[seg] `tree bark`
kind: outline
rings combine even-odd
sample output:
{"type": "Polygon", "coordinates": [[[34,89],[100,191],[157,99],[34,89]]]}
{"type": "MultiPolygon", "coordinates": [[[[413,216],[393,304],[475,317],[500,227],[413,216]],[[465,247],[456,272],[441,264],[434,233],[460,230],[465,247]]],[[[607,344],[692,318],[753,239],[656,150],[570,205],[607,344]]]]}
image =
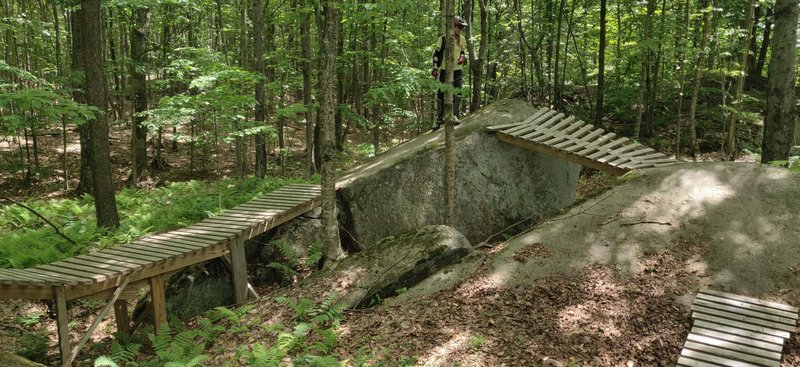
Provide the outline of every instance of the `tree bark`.
{"type": "Polygon", "coordinates": [[[339,34],[338,29],[338,0],[325,0],[324,5],[324,29],[321,47],[320,84],[320,131],[321,175],[324,245],[324,254],[327,261],[334,262],[346,256],[341,246],[336,215],[335,168],[335,158],[336,150],[335,143],[334,120],[336,98],[335,93],[336,80],[337,40],[339,34]]]}
{"type": "Polygon", "coordinates": [[[311,11],[309,1],[305,0],[303,10],[302,8],[301,29],[301,36],[303,87],[303,102],[306,108],[305,116],[306,124],[306,176],[309,177],[315,173],[314,154],[314,140],[312,90],[312,62],[310,21],[311,15],[311,11]]]}
{"type": "MultiPolygon", "coordinates": [[[[263,23],[264,17],[263,4],[262,0],[253,0],[252,6],[253,38],[253,49],[254,71],[261,76],[265,77],[264,45],[263,36],[263,23]]],[[[255,137],[255,162],[256,166],[255,171],[257,177],[262,178],[266,177],[267,167],[267,157],[266,134],[262,133],[258,133],[255,137]]],[[[262,78],[257,83],[255,89],[256,106],[255,107],[255,125],[266,125],[266,95],[265,86],[266,80],[262,78]]]]}
{"type": "Polygon", "coordinates": [[[102,34],[100,0],[81,0],[81,8],[84,15],[81,27],[82,39],[84,43],[85,67],[87,75],[93,75],[85,80],[87,104],[97,107],[100,112],[91,120],[87,124],[90,130],[92,150],[92,174],[94,186],[94,194],[97,223],[99,227],[112,228],[119,226],[119,218],[116,206],[114,188],[112,182],[112,170],[110,162],[109,145],[109,129],[107,121],[107,96],[103,53],[102,48],[102,34]]]}
{"type": "Polygon", "coordinates": [[[455,0],[445,0],[442,15],[442,21],[445,25],[446,45],[444,52],[444,70],[446,70],[445,85],[448,87],[445,93],[443,106],[444,110],[445,132],[445,156],[444,195],[444,223],[452,227],[454,223],[455,190],[454,186],[455,176],[455,151],[453,101],[453,94],[452,87],[454,79],[454,72],[455,66],[453,61],[455,50],[455,39],[453,19],[455,15],[455,0]]]}
{"type": "Polygon", "coordinates": [[[604,99],[605,71],[606,32],[607,0],[600,0],[600,29],[598,55],[598,80],[596,96],[595,126],[602,126],[604,111],[604,99]]]}
{"type": "Polygon", "coordinates": [[[148,99],[145,68],[148,63],[146,47],[150,28],[150,10],[145,7],[135,9],[135,22],[131,34],[131,63],[130,70],[134,109],[133,113],[131,165],[131,183],[134,187],[138,182],[148,176],[147,143],[147,129],[143,124],[146,117],[139,115],[148,109],[148,99]]]}
{"type": "Polygon", "coordinates": [[[740,48],[741,52],[739,70],[739,74],[736,82],[735,99],[732,106],[727,125],[727,135],[724,144],[724,159],[731,161],[735,160],[738,154],[736,143],[737,138],[736,133],[737,133],[736,124],[738,120],[738,109],[740,108],[743,98],[743,93],[744,83],[747,76],[748,67],[747,62],[749,54],[750,35],[752,30],[752,24],[754,16],[755,0],[749,0],[748,11],[744,26],[745,35],[741,38],[740,48]]]}
{"type": "Polygon", "coordinates": [[[761,163],[767,163],[772,161],[788,159],[796,128],[795,97],[795,86],[796,72],[795,67],[798,14],[798,0],[777,0],[775,7],[775,25],[772,54],[768,71],[768,85],[767,108],[763,138],[761,163]]]}
{"type": "Polygon", "coordinates": [[[683,27],[683,37],[681,40],[681,34],[676,32],[675,43],[676,48],[678,51],[677,56],[679,79],[679,90],[676,116],[677,114],[676,124],[674,148],[675,157],[679,159],[681,152],[682,116],[683,103],[685,91],[686,78],[685,63],[685,58],[682,45],[689,41],[689,17],[691,0],[686,0],[683,6],[683,20],[681,24],[683,27]]]}
{"type": "Polygon", "coordinates": [[[700,52],[695,65],[694,76],[692,87],[692,94],[689,109],[688,128],[690,135],[690,154],[693,159],[696,159],[699,149],[697,139],[695,118],[700,88],[700,84],[702,77],[702,72],[704,65],[705,56],[707,52],[706,48],[708,44],[709,26],[713,4],[710,0],[705,0],[698,4],[699,10],[703,12],[702,32],[700,44],[700,52]]]}

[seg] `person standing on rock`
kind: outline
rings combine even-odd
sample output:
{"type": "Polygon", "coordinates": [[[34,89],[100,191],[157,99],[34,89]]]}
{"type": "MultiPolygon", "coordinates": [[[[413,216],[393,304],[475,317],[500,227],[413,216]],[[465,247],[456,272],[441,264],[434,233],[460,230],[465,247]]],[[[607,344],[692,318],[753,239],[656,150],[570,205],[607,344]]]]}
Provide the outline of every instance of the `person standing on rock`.
{"type": "MultiPolygon", "coordinates": [[[[460,16],[454,16],[454,22],[455,46],[454,59],[453,87],[457,89],[453,96],[453,113],[457,125],[459,122],[461,97],[460,92],[462,85],[462,67],[466,62],[466,37],[460,33],[469,24],[460,16]]],[[[446,70],[443,69],[445,64],[444,60],[446,41],[446,36],[442,35],[436,43],[432,57],[433,65],[432,76],[437,79],[440,83],[444,83],[446,79],[446,70]]],[[[440,87],[437,93],[437,118],[432,130],[440,128],[443,122],[444,112],[444,91],[440,87]]]]}

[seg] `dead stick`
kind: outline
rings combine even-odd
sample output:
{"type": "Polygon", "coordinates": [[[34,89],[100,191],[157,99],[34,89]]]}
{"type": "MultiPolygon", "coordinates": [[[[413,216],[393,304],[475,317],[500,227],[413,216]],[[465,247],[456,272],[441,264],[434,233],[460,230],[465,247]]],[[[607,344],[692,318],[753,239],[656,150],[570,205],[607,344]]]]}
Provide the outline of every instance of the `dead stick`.
{"type": "Polygon", "coordinates": [[[652,224],[667,225],[672,226],[672,223],[668,222],[648,221],[637,221],[639,222],[623,223],[619,225],[624,226],[631,226],[641,224],[652,224]]]}
{"type": "Polygon", "coordinates": [[[0,197],[0,199],[7,201],[22,207],[28,210],[44,221],[54,229],[57,234],[65,239],[74,245],[77,243],[74,241],[65,234],[54,224],[42,215],[33,209],[27,206],[12,199],[5,197],[0,197]]]}

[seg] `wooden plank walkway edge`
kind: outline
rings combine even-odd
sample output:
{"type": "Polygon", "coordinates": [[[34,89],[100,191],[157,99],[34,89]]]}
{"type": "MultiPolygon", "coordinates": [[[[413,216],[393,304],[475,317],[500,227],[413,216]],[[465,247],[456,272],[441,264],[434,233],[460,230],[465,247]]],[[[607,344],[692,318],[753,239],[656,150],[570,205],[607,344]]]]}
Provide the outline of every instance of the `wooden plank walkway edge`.
{"type": "Polygon", "coordinates": [[[151,303],[156,329],[166,322],[164,282],[170,275],[188,266],[221,257],[232,273],[234,294],[237,303],[246,302],[248,295],[257,298],[257,294],[247,280],[244,242],[321,205],[320,189],[319,185],[296,184],[283,187],[187,227],[138,239],[128,244],[101,250],[28,269],[0,269],[0,299],[55,299],[59,345],[63,366],[69,366],[100,320],[113,308],[119,332],[129,330],[127,303],[122,300],[136,295],[139,288],[150,287],[151,303]],[[70,348],[67,301],[80,298],[94,298],[109,301],[74,350],[70,348]]]}
{"type": "Polygon", "coordinates": [[[785,342],[794,334],[798,317],[798,308],[783,304],[707,289],[701,289],[696,296],[692,306],[693,325],[679,357],[677,367],[717,367],[721,366],[740,367],[779,367],[782,360],[782,354],[785,342]]]}

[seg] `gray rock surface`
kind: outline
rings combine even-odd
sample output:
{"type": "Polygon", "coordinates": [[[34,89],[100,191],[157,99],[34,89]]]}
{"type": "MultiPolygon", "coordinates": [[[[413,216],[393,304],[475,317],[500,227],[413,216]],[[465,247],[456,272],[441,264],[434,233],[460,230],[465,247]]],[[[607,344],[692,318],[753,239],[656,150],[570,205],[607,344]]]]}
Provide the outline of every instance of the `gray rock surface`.
{"type": "MultiPolygon", "coordinates": [[[[523,121],[537,110],[523,101],[502,100],[464,119],[456,129],[457,150],[455,227],[473,243],[478,243],[514,224],[523,221],[528,225],[554,213],[571,203],[580,170],[579,166],[562,160],[534,153],[499,141],[485,128],[494,125],[523,121]]],[[[344,174],[338,182],[339,192],[340,222],[354,241],[362,248],[376,244],[381,239],[406,229],[443,222],[443,209],[444,129],[435,132],[427,133],[407,142],[344,174]]]]}
{"type": "Polygon", "coordinates": [[[379,245],[354,254],[340,261],[330,268],[316,273],[302,282],[298,288],[308,298],[310,293],[313,299],[323,299],[333,292],[338,294],[337,302],[345,305],[349,308],[370,306],[381,300],[404,292],[431,275],[450,265],[460,263],[462,258],[472,253],[472,247],[468,240],[454,228],[441,225],[434,225],[408,230],[380,241],[379,245]]]}

